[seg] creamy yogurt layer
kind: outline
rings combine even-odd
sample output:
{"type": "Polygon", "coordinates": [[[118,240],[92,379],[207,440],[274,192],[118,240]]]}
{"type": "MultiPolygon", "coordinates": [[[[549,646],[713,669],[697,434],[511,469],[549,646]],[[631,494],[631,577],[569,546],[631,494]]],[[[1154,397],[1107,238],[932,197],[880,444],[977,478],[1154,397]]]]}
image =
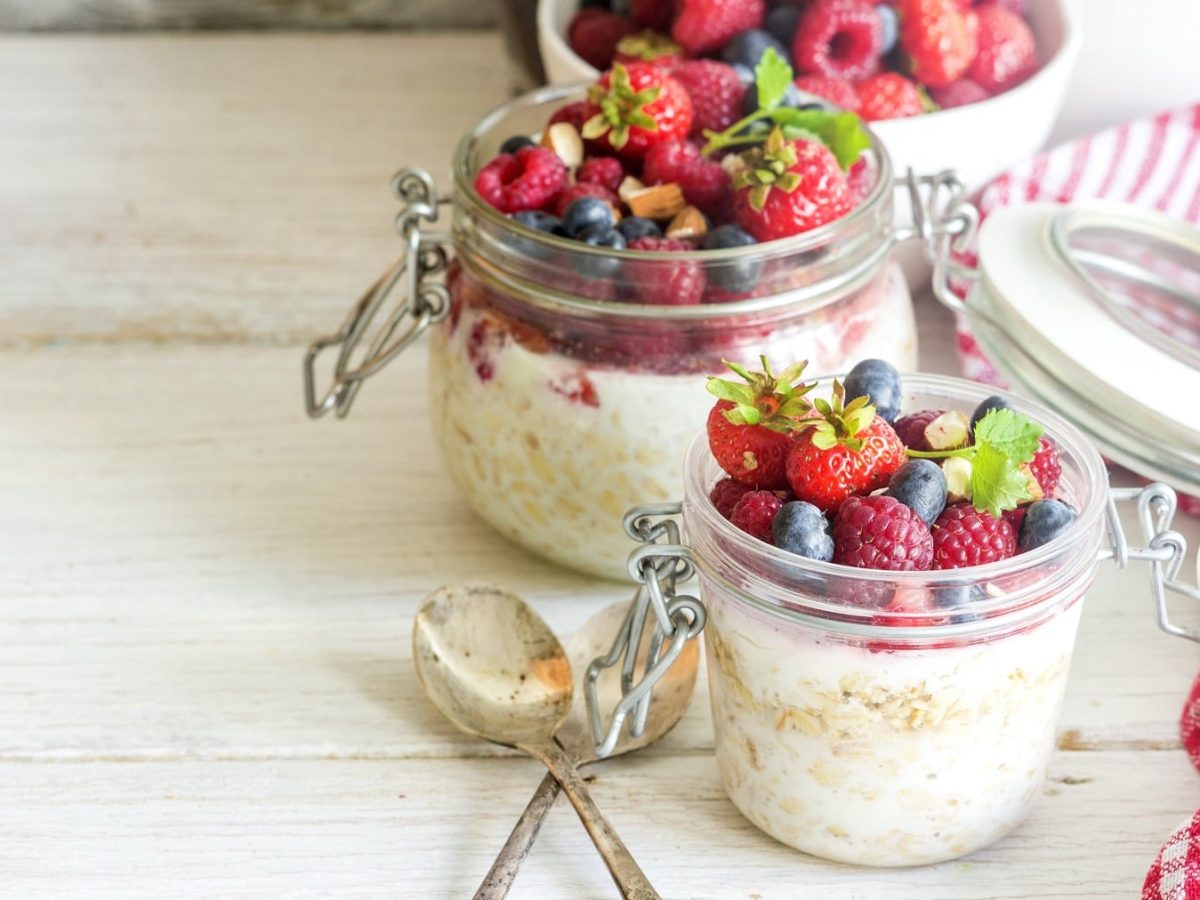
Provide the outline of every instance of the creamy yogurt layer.
{"type": "MultiPolygon", "coordinates": [[[[486,322],[487,310],[467,307],[452,327],[439,328],[431,343],[431,418],[450,474],[484,519],[505,535],[534,552],[565,565],[609,578],[626,578],[626,558],[634,546],[620,527],[623,514],[634,505],[678,499],[682,494],[682,464],[686,450],[712,405],[702,371],[671,374],[592,365],[552,351],[535,352],[486,322]]],[[[899,268],[891,263],[863,295],[842,319],[828,318],[808,329],[803,319],[758,341],[745,352],[766,353],[778,366],[808,358],[808,375],[844,370],[863,357],[885,358],[904,370],[916,366],[915,330],[908,291],[899,268]]]]}
{"type": "Polygon", "coordinates": [[[860,865],[899,866],[927,864],[962,856],[1001,838],[1022,821],[1043,786],[1082,603],[1076,602],[1036,628],[983,643],[925,649],[892,649],[851,644],[825,634],[804,631],[735,601],[715,585],[705,584],[701,593],[710,614],[705,634],[719,773],[729,797],[750,821],[785,844],[826,858],[860,865]]]}

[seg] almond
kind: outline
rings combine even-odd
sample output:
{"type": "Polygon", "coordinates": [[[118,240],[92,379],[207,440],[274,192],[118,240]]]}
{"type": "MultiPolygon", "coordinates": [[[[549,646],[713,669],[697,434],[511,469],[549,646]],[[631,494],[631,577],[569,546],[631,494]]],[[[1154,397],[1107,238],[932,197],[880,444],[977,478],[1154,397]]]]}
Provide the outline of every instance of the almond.
{"type": "Polygon", "coordinates": [[[965,446],[969,436],[969,421],[961,411],[953,410],[939,416],[929,423],[924,430],[924,436],[927,443],[932,450],[950,450],[965,446]]]}
{"type": "Polygon", "coordinates": [[[542,135],[541,146],[552,150],[568,169],[572,170],[576,168],[582,163],[584,155],[584,147],[582,137],[574,125],[568,122],[560,122],[552,124],[542,135]]]}
{"type": "Polygon", "coordinates": [[[670,183],[647,187],[640,191],[631,194],[625,201],[632,215],[657,220],[671,219],[687,207],[682,190],[678,184],[670,183]]]}
{"type": "Polygon", "coordinates": [[[628,205],[633,196],[647,189],[645,185],[635,176],[627,175],[620,183],[617,193],[621,200],[628,205]]]}
{"type": "Polygon", "coordinates": [[[973,469],[972,463],[967,459],[960,457],[951,457],[944,460],[942,464],[943,473],[946,479],[949,503],[972,499],[971,481],[973,469]]]}
{"type": "Polygon", "coordinates": [[[1029,464],[1024,464],[1020,467],[1023,474],[1027,477],[1029,494],[1032,501],[1044,499],[1045,494],[1040,484],[1034,475],[1029,464]]]}
{"type": "Polygon", "coordinates": [[[705,218],[699,209],[693,206],[687,206],[677,213],[667,227],[665,233],[666,237],[681,240],[697,240],[703,237],[707,232],[707,224],[705,218]]]}

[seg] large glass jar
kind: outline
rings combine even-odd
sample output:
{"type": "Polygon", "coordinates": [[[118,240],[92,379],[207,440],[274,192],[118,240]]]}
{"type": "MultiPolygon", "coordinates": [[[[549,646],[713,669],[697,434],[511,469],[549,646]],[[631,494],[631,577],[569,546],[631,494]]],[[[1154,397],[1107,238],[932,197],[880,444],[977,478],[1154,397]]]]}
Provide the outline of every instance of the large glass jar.
{"type": "Polygon", "coordinates": [[[892,178],[888,158],[876,141],[866,158],[865,195],[855,210],[839,221],[795,238],[733,250],[675,253],[600,250],[523,228],[485,203],[473,189],[474,174],[510,135],[536,133],[555,108],[579,95],[579,89],[550,88],[521,98],[489,114],[461,143],[454,158],[454,245],[457,255],[449,271],[451,314],[435,329],[430,350],[431,416],[447,468],[480,515],[500,531],[537,554],[596,575],[623,578],[629,543],[615,523],[635,503],[679,495],[680,466],[692,435],[714,400],[705,392],[705,376],[723,371],[723,358],[755,364],[762,353],[777,367],[805,358],[814,374],[844,370],[860,358],[879,357],[910,370],[917,359],[911,300],[899,268],[888,259],[892,240],[892,178]],[[671,285],[673,279],[703,279],[703,303],[647,305],[641,296],[644,284],[671,285]]]}
{"type": "MultiPolygon", "coordinates": [[[[685,546],[650,541],[635,552],[630,564],[648,586],[670,561],[687,560],[699,576],[699,602],[667,589],[661,618],[674,623],[683,605],[691,604],[692,634],[704,629],[718,773],[729,798],[752,823],[782,842],[820,857],[862,865],[893,866],[927,864],[966,855],[1003,837],[1022,821],[1042,790],[1085,594],[1102,559],[1151,558],[1161,625],[1172,633],[1200,639],[1166,620],[1165,589],[1200,597],[1193,588],[1171,581],[1185,550],[1180,537],[1167,531],[1175,502],[1170,489],[1157,484],[1138,497],[1150,549],[1134,550],[1124,539],[1100,456],[1078,430],[1040,405],[1010,397],[1010,402],[1044,425],[1062,457],[1061,497],[1078,510],[1078,519],[1061,535],[1041,547],[996,563],[959,570],[898,573],[854,568],[806,559],[761,542],[731,525],[713,506],[708,493],[723,476],[701,434],[687,454],[683,506],[636,509],[625,520],[636,534],[660,515],[682,511],[685,546]],[[1115,543],[1105,544],[1106,522],[1115,543]]],[[[973,409],[989,391],[973,383],[933,376],[905,376],[906,409],[973,409]]],[[[643,590],[640,601],[658,592],[643,590]]]]}

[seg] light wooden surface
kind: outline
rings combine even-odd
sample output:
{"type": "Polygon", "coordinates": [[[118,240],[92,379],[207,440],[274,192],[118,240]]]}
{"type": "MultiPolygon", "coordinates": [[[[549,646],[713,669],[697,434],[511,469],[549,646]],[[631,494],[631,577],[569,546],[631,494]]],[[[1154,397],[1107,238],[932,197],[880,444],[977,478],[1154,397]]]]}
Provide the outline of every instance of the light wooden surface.
{"type": "MultiPolygon", "coordinates": [[[[300,408],[300,347],[339,320],[347,303],[396,251],[385,179],[402,162],[429,165],[442,181],[454,136],[501,96],[503,66],[493,37],[317,36],[0,39],[0,379],[5,384],[0,453],[0,896],[459,897],[471,893],[540,777],[536,764],[455,733],[421,696],[409,656],[411,616],[425,593],[448,580],[491,578],[525,594],[563,635],[626,589],[576,576],[517,551],[476,520],[445,479],[426,421],[423,349],[411,352],[366,389],[350,420],[309,423],[300,408]]],[[[1143,571],[1104,571],[1086,608],[1050,783],[1031,821],[1014,836],[964,861],[920,870],[866,871],[821,862],[783,848],[742,821],[716,784],[705,690],[674,733],[639,756],[594,767],[596,795],[664,896],[862,898],[1131,897],[1164,835],[1200,803],[1200,782],[1180,749],[1175,721],[1200,654],[1155,630],[1143,571]]],[[[517,881],[516,897],[608,897],[613,887],[570,809],[559,804],[517,881]]],[[[951,368],[948,321],[929,302],[919,305],[927,368],[951,368]]]]}

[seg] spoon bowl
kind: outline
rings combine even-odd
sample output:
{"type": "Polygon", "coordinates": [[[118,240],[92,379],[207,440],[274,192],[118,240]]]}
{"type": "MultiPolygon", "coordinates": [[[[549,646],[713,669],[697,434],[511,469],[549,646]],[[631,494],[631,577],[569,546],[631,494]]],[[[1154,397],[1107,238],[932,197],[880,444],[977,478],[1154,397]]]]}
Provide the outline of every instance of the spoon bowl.
{"type": "Polygon", "coordinates": [[[413,633],[413,653],[418,675],[428,696],[443,715],[460,729],[487,740],[512,746],[549,738],[572,708],[573,688],[571,666],[562,645],[541,617],[519,597],[490,585],[467,585],[441,588],[428,597],[416,616],[413,633]]]}

